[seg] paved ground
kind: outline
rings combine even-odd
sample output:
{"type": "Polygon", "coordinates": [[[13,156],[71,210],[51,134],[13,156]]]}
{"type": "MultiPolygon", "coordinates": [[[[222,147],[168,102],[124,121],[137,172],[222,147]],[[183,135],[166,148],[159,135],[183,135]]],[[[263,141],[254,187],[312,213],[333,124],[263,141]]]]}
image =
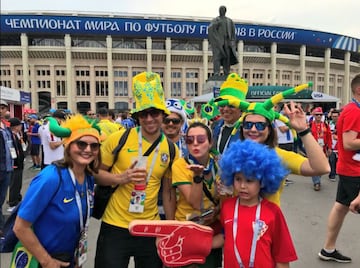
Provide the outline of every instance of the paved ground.
{"type": "MultiPolygon", "coordinates": [[[[291,267],[300,268],[330,268],[337,267],[356,268],[360,267],[360,236],[359,232],[360,220],[360,215],[349,214],[345,221],[339,237],[337,247],[345,254],[352,257],[353,262],[349,264],[340,264],[332,262],[324,262],[318,259],[317,254],[324,242],[328,214],[332,206],[336,192],[337,183],[328,181],[327,177],[323,176],[322,181],[322,188],[320,192],[315,192],[312,188],[311,178],[296,176],[289,176],[295,183],[285,187],[282,197],[282,208],[288,223],[296,248],[299,260],[291,264],[291,267]]],[[[99,228],[99,221],[92,219],[90,225],[89,254],[89,258],[84,268],[92,268],[94,257],[96,244],[96,240],[99,228]]],[[[31,178],[37,173],[26,169],[24,173],[24,190],[26,190],[31,178]]],[[[9,268],[10,254],[1,254],[0,263],[0,268],[9,268]]],[[[6,205],[2,209],[6,213],[6,205]]],[[[27,158],[27,167],[29,164],[29,158],[27,158]]],[[[132,261],[129,267],[134,267],[132,261]]]]}

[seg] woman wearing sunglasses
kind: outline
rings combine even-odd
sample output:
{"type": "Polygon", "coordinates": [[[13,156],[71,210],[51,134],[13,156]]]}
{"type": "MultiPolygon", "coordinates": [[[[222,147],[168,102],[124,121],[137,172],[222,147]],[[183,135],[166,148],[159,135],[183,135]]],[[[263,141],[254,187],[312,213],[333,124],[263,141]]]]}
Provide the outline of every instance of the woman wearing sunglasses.
{"type": "MultiPolygon", "coordinates": [[[[173,186],[178,188],[179,194],[175,216],[176,220],[182,221],[191,220],[201,224],[214,226],[215,223],[221,223],[216,220],[218,212],[218,201],[216,195],[216,180],[218,168],[210,151],[212,144],[212,139],[211,130],[204,121],[196,121],[196,118],[194,123],[190,123],[185,136],[185,141],[187,145],[189,155],[175,161],[172,167],[172,182],[173,186]]],[[[207,258],[205,264],[198,267],[221,267],[222,255],[222,248],[217,249],[213,249],[207,258]]]]}
{"type": "MultiPolygon", "coordinates": [[[[322,175],[330,172],[330,168],[326,156],[323,154],[322,149],[312,135],[306,121],[306,115],[302,108],[293,102],[284,105],[284,116],[273,110],[273,107],[285,98],[312,86],[312,81],[307,84],[303,84],[279,93],[262,103],[249,103],[244,100],[238,100],[234,99],[230,100],[220,101],[217,105],[232,105],[239,108],[244,112],[240,120],[240,140],[249,139],[267,145],[275,150],[286,166],[293,174],[305,176],[313,176],[322,175]],[[277,147],[277,139],[276,130],[273,125],[274,119],[279,119],[288,125],[297,132],[297,136],[302,141],[307,153],[307,158],[294,152],[284,150],[277,147]]],[[[267,198],[280,206],[280,196],[283,186],[279,190],[279,191],[267,198]]]]}
{"type": "Polygon", "coordinates": [[[94,179],[93,174],[98,172],[98,168],[101,163],[100,148],[101,137],[99,128],[80,115],[75,115],[65,121],[60,128],[54,118],[49,118],[51,132],[58,137],[63,137],[64,147],[64,158],[44,168],[32,181],[20,206],[14,227],[14,231],[20,242],[14,252],[13,260],[19,263],[23,258],[32,259],[31,254],[42,267],[68,267],[81,266],[86,259],[88,228],[93,202],[94,179]]]}
{"type": "MultiPolygon", "coordinates": [[[[327,159],[323,153],[321,148],[311,134],[310,130],[307,125],[305,112],[291,101],[290,105],[286,104],[285,103],[284,110],[285,115],[288,116],[290,125],[297,131],[298,136],[302,141],[307,153],[307,158],[294,152],[281,149],[277,146],[277,141],[276,130],[273,125],[273,119],[271,113],[265,113],[260,110],[255,110],[245,113],[242,124],[240,128],[240,139],[250,139],[257,142],[268,145],[270,147],[274,148],[287,167],[293,174],[305,176],[312,176],[325,174],[330,172],[329,165],[327,159]]],[[[278,192],[267,198],[280,205],[280,194],[284,186],[281,186],[278,192]]]]}

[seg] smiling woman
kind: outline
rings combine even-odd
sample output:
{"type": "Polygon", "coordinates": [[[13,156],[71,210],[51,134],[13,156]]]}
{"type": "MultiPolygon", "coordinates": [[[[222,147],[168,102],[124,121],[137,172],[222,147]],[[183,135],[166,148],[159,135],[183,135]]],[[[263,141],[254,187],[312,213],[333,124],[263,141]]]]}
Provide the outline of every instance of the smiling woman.
{"type": "Polygon", "coordinates": [[[99,150],[102,137],[99,130],[93,122],[86,119],[81,115],[75,115],[67,118],[60,127],[55,118],[49,118],[50,130],[62,138],[65,146],[64,158],[46,167],[35,177],[30,185],[19,209],[17,218],[14,227],[14,231],[20,242],[14,252],[13,261],[25,258],[34,258],[42,267],[57,266],[64,266],[68,267],[81,266],[86,260],[86,243],[88,226],[93,204],[94,174],[96,174],[101,163],[101,159],[99,150]],[[56,169],[59,169],[59,175],[57,175],[56,169]],[[54,226],[53,222],[59,223],[54,226]],[[62,234],[60,239],[58,233],[62,234]]]}

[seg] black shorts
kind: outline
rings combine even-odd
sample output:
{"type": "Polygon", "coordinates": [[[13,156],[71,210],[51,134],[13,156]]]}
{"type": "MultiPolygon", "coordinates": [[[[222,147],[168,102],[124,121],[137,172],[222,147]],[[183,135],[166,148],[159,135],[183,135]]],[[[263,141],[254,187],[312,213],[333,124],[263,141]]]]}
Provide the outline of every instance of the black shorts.
{"type": "Polygon", "coordinates": [[[360,177],[353,177],[341,175],[339,175],[339,181],[337,191],[336,201],[339,203],[344,205],[348,207],[352,201],[353,200],[357,197],[360,191],[360,177]]]}
{"type": "Polygon", "coordinates": [[[30,155],[39,156],[40,150],[40,144],[31,144],[31,146],[30,155]]]}

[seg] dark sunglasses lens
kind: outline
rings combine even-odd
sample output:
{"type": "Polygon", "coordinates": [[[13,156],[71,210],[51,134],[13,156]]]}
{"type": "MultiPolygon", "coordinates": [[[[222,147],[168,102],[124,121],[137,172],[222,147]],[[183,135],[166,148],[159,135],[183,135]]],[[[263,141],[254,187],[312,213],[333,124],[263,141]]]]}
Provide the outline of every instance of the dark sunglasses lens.
{"type": "Polygon", "coordinates": [[[204,143],[205,142],[207,138],[206,135],[199,135],[197,136],[188,136],[185,138],[186,144],[193,144],[196,138],[197,143],[200,144],[204,143]]]}
{"type": "Polygon", "coordinates": [[[266,122],[253,122],[245,121],[243,125],[244,129],[250,130],[248,129],[251,129],[255,124],[255,128],[259,131],[263,131],[266,128],[267,124],[266,122]]]}
{"type": "Polygon", "coordinates": [[[194,141],[194,136],[186,136],[185,139],[186,144],[192,144],[194,141]]]}
{"type": "Polygon", "coordinates": [[[99,149],[100,148],[100,144],[98,143],[91,143],[89,144],[83,141],[79,140],[80,141],[76,141],[76,144],[80,150],[84,150],[86,149],[88,145],[90,145],[90,149],[93,151],[95,151],[99,149]]]}
{"type": "Polygon", "coordinates": [[[87,146],[87,143],[83,141],[76,141],[76,143],[77,147],[81,150],[85,150],[87,146]]]}
{"type": "Polygon", "coordinates": [[[204,135],[198,135],[197,138],[197,142],[200,144],[204,143],[206,140],[206,136],[204,135]]]}
{"type": "Polygon", "coordinates": [[[170,124],[170,122],[171,122],[176,125],[179,124],[181,120],[177,118],[165,118],[164,121],[165,124],[170,124]]]}
{"type": "Polygon", "coordinates": [[[152,117],[157,117],[160,113],[160,111],[158,110],[150,110],[149,113],[152,117]]]}
{"type": "Polygon", "coordinates": [[[156,117],[162,112],[159,110],[153,109],[155,110],[147,110],[139,112],[139,117],[145,119],[143,118],[147,118],[149,114],[152,117],[156,117]]]}
{"type": "Polygon", "coordinates": [[[91,150],[94,151],[98,150],[100,146],[100,144],[98,143],[91,143],[90,146],[91,150]]]}

